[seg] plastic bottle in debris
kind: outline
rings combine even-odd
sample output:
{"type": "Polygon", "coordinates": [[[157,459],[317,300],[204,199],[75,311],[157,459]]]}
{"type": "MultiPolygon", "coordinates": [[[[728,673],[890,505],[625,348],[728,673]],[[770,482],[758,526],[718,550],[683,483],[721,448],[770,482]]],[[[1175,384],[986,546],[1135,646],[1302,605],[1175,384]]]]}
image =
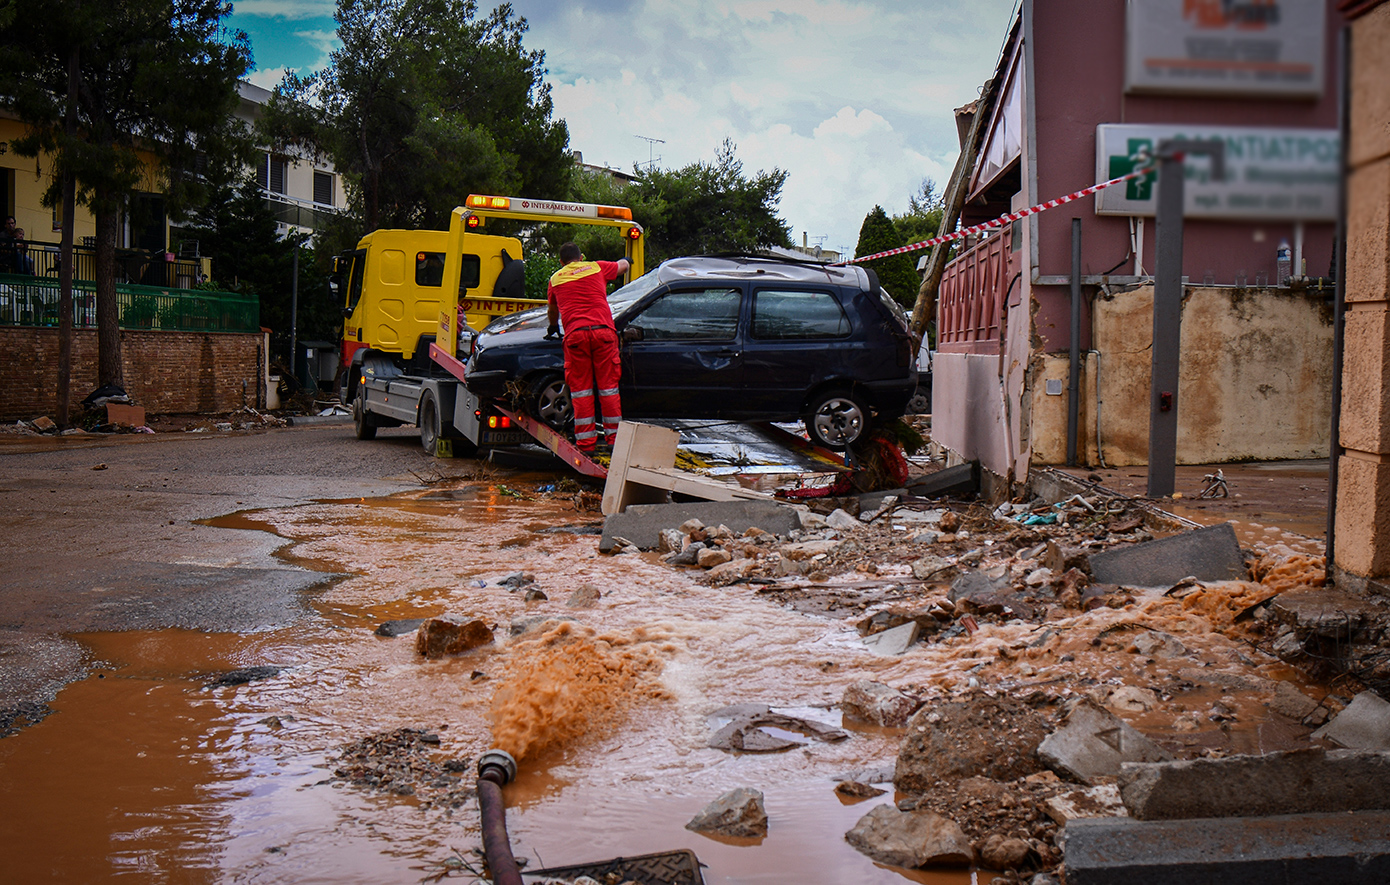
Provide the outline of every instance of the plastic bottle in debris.
{"type": "Polygon", "coordinates": [[[1292,263],[1290,246],[1287,240],[1281,240],[1276,254],[1277,282],[1278,286],[1288,286],[1291,275],[1292,263]]]}

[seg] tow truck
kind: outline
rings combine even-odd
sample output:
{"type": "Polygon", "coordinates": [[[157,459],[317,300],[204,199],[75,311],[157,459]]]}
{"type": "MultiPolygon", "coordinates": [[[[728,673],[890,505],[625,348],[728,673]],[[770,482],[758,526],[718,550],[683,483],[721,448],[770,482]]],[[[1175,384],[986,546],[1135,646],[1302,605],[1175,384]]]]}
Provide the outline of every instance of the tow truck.
{"type": "Polygon", "coordinates": [[[519,240],[480,233],[489,218],[538,223],[555,222],[613,227],[621,233],[630,267],[624,284],[642,275],[644,256],[643,230],[626,207],[474,194],[452,212],[448,233],[379,231],[365,237],[346,268],[344,375],[339,387],[343,403],[351,403],[356,438],[373,439],[379,427],[418,425],[423,448],[436,456],[471,455],[483,448],[513,447],[537,441],[583,474],[603,478],[607,469],[580,452],[565,435],[523,411],[480,398],[465,388],[466,367],[459,355],[467,352],[467,328],[484,317],[544,305],[544,301],[517,298],[524,273],[519,240]],[[362,290],[376,281],[398,285],[398,295],[376,299],[375,312],[361,310],[362,290]],[[425,294],[409,298],[405,258],[414,250],[417,276],[433,283],[425,294]],[[435,314],[432,326],[422,330],[421,319],[427,311],[435,314]],[[424,233],[440,233],[425,249],[424,233]]]}

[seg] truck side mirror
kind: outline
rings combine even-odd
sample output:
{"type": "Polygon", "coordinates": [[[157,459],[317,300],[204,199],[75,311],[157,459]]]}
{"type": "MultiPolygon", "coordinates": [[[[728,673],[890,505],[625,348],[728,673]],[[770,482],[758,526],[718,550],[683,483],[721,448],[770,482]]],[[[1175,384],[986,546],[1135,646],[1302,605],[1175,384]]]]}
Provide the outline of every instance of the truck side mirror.
{"type": "Polygon", "coordinates": [[[644,331],[641,327],[635,326],[630,326],[623,329],[621,336],[622,340],[627,341],[640,341],[644,340],[644,331]]]}
{"type": "Polygon", "coordinates": [[[355,308],[349,307],[344,307],[340,309],[341,316],[346,319],[351,317],[355,308]]]}

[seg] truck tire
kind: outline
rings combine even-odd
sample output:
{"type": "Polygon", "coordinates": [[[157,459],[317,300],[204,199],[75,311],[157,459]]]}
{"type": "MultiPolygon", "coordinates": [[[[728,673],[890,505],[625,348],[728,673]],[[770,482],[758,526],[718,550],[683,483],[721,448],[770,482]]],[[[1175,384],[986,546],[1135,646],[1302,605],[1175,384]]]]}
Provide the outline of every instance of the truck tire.
{"type": "Polygon", "coordinates": [[[419,419],[418,423],[422,445],[426,452],[432,456],[437,454],[437,444],[442,435],[442,421],[440,411],[433,392],[429,390],[425,390],[422,395],[419,408],[419,419]]]}
{"type": "Polygon", "coordinates": [[[378,426],[374,416],[365,410],[365,390],[359,390],[358,395],[353,401],[352,411],[354,423],[355,437],[359,440],[371,440],[375,438],[378,426]]]}

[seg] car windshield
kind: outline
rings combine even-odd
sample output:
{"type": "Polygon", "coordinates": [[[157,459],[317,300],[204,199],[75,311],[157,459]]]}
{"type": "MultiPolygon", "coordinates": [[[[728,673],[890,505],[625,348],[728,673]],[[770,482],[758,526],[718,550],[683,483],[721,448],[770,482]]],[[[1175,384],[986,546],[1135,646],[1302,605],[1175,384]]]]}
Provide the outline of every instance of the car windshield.
{"type": "Polygon", "coordinates": [[[648,272],[632,282],[618,289],[608,296],[608,300],[611,312],[614,318],[618,317],[621,313],[654,289],[657,285],[657,274],[653,272],[648,272]]]}

